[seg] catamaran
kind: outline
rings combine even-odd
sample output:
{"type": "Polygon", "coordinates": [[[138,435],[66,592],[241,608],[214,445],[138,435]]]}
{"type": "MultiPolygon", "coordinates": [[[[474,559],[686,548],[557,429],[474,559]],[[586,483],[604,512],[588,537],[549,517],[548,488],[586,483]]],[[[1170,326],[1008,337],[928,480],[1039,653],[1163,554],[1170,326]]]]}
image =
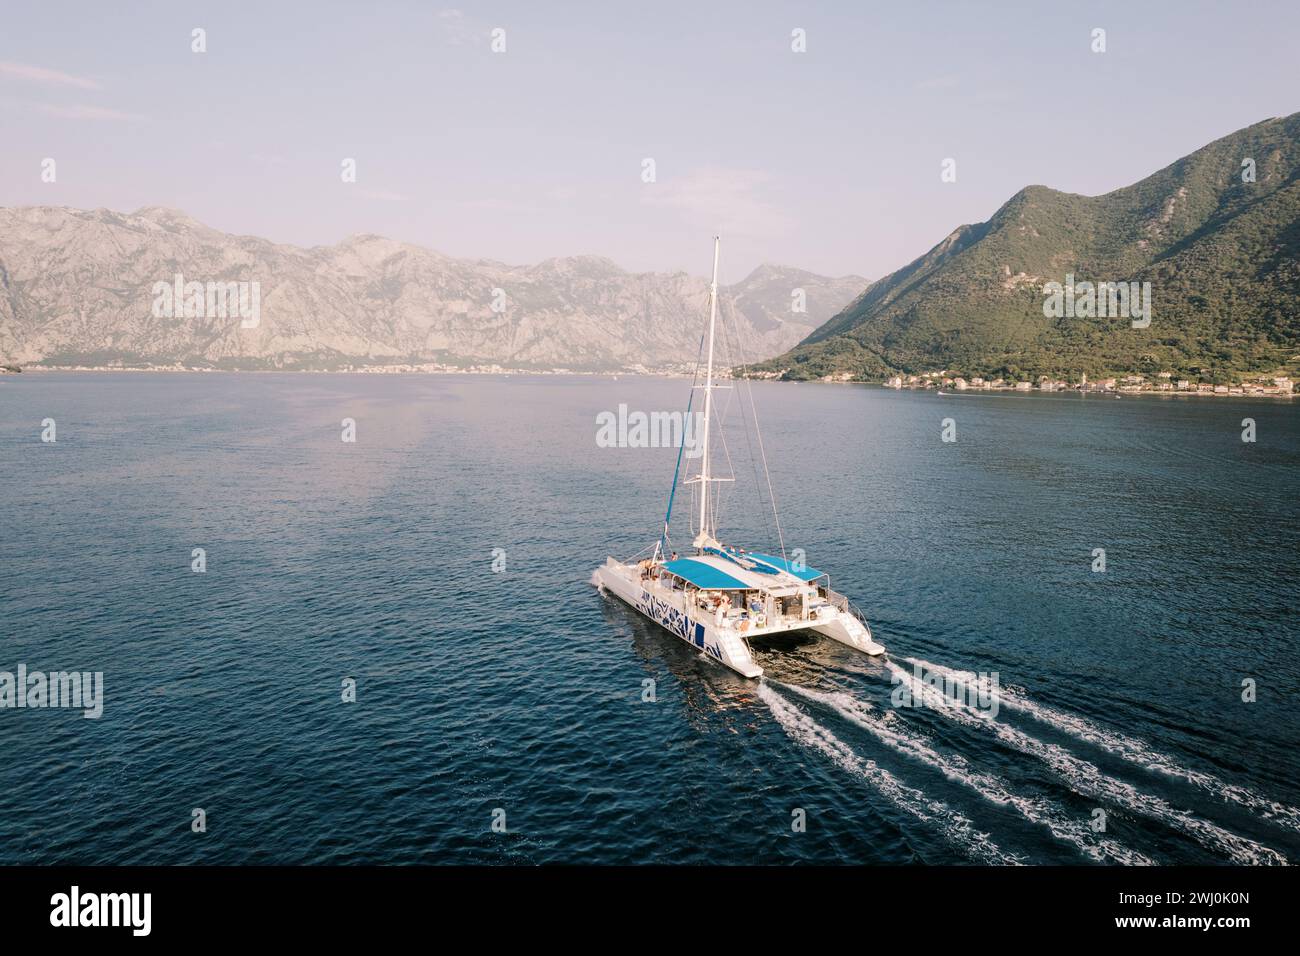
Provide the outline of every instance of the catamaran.
{"type": "MultiPolygon", "coordinates": [[[[715,236],[704,382],[693,386],[687,410],[688,420],[697,389],[703,391],[703,411],[698,438],[701,445],[699,472],[684,483],[694,487],[699,511],[690,556],[681,557],[670,549],[669,528],[686,442],[680,445],[662,531],[646,558],[625,560],[610,557],[594,574],[596,584],[705,654],[748,678],[759,678],[764,670],[754,662],[750,640],[795,630],[812,630],[872,656],[884,654],[884,647],[874,641],[868,622],[846,598],[831,589],[828,575],[786,555],[783,540],[778,555],[721,543],[716,530],[717,496],[709,492],[712,485],[735,479],[712,474],[710,463],[710,424],[714,410],[713,391],[726,386],[714,385],[714,359],[720,242],[715,236]]],[[[780,538],[779,516],[775,524],[780,538]]]]}

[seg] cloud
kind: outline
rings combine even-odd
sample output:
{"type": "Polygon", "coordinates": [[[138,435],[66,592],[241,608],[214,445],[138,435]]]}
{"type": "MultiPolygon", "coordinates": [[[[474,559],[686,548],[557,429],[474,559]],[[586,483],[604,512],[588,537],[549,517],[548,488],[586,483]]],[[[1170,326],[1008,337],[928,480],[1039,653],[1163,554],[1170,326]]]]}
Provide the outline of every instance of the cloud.
{"type": "Polygon", "coordinates": [[[435,14],[435,18],[440,26],[444,40],[449,46],[463,46],[470,40],[474,27],[460,9],[448,8],[439,11],[435,14]]]}
{"type": "Polygon", "coordinates": [[[364,198],[377,201],[390,202],[402,202],[407,201],[409,197],[403,194],[391,191],[362,189],[359,194],[364,198]]]}
{"type": "Polygon", "coordinates": [[[70,87],[87,90],[97,90],[102,89],[97,82],[88,78],[37,66],[6,61],[0,61],[0,74],[49,85],[70,87]]]}
{"type": "Polygon", "coordinates": [[[678,210],[687,220],[700,227],[731,236],[764,237],[778,236],[790,228],[789,218],[763,195],[773,177],[761,171],[741,168],[706,167],[679,178],[668,177],[642,186],[642,203],[678,210]]]}
{"type": "Polygon", "coordinates": [[[492,211],[513,211],[522,208],[518,203],[508,199],[493,197],[464,200],[460,205],[472,209],[492,211]]]}
{"type": "Polygon", "coordinates": [[[915,88],[922,91],[937,91],[960,90],[971,102],[1002,102],[1012,98],[1012,94],[1006,90],[998,89],[990,89],[974,90],[967,88],[963,88],[963,79],[957,75],[950,74],[930,77],[917,83],[915,88]]]}
{"type": "Polygon", "coordinates": [[[945,75],[930,77],[916,84],[917,89],[922,90],[936,90],[951,89],[959,86],[961,81],[959,76],[950,74],[945,75]]]}
{"type": "Polygon", "coordinates": [[[106,108],[82,105],[60,106],[49,104],[44,104],[39,108],[46,114],[62,118],[77,120],[112,121],[122,121],[133,122],[147,120],[146,116],[106,108]]]}

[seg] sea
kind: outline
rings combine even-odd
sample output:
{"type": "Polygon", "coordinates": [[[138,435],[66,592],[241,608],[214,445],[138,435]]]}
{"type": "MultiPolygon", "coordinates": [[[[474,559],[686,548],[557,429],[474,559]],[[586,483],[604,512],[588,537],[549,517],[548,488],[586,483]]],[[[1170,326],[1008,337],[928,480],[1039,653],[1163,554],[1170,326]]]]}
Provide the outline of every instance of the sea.
{"type": "MultiPolygon", "coordinates": [[[[733,477],[718,500],[719,537],[733,545],[803,557],[861,609],[888,654],[872,659],[807,631],[754,643],[762,680],[734,674],[592,585],[597,565],[642,554],[659,539],[679,454],[671,440],[599,441],[601,416],[683,412],[692,393],[688,379],[615,376],[33,371],[0,377],[0,706],[0,824],[0,864],[1269,864],[1300,861],[1300,503],[1300,405],[1282,400],[1062,394],[933,394],[854,385],[754,382],[719,391],[714,470],[733,477]],[[33,672],[101,674],[100,713],[30,697],[33,672]],[[962,696],[964,673],[996,689],[986,700],[962,696]],[[32,706],[16,707],[21,666],[32,706]]],[[[691,485],[677,484],[669,547],[690,551],[691,485]]]]}

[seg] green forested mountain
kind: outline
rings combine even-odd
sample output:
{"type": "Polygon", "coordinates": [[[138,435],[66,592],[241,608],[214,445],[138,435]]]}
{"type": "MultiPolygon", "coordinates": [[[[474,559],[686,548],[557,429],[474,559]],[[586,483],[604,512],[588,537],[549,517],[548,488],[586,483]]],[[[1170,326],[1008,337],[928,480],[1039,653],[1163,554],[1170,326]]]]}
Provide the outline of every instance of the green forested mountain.
{"type": "Polygon", "coordinates": [[[910,265],[874,283],[850,305],[789,352],[752,369],[799,380],[846,373],[860,380],[940,369],[1007,376],[1148,373],[1167,369],[1197,380],[1224,381],[1251,373],[1300,367],[1300,115],[1258,123],[1212,143],[1137,183],[1101,196],[1087,197],[1031,185],[1014,196],[987,222],[961,227],[910,265]],[[1151,282],[1150,327],[1134,328],[1128,318],[1045,317],[1045,284],[1074,282],[1151,282]],[[1254,181],[1242,176],[1253,159],[1254,181]]]}

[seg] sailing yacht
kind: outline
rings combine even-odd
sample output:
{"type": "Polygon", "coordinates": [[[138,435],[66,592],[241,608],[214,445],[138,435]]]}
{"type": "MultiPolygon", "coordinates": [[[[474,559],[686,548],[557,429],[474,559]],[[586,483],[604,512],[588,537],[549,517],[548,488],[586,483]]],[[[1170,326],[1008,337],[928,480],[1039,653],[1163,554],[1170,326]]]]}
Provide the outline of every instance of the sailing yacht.
{"type": "Polygon", "coordinates": [[[713,475],[710,464],[710,433],[714,389],[729,387],[714,384],[714,358],[720,241],[715,239],[707,334],[707,356],[703,385],[694,384],[688,414],[697,389],[702,390],[704,407],[699,435],[702,446],[699,472],[684,483],[695,487],[699,513],[690,555],[680,556],[669,548],[669,528],[685,442],[679,451],[662,532],[647,558],[626,560],[610,557],[594,574],[595,583],[703,653],[746,677],[757,678],[764,674],[751,655],[750,639],[797,630],[812,630],[872,656],[884,654],[884,647],[874,641],[869,625],[846,598],[831,589],[827,574],[787,558],[783,544],[778,555],[722,543],[717,536],[715,495],[710,495],[710,485],[735,479],[713,475]]]}

